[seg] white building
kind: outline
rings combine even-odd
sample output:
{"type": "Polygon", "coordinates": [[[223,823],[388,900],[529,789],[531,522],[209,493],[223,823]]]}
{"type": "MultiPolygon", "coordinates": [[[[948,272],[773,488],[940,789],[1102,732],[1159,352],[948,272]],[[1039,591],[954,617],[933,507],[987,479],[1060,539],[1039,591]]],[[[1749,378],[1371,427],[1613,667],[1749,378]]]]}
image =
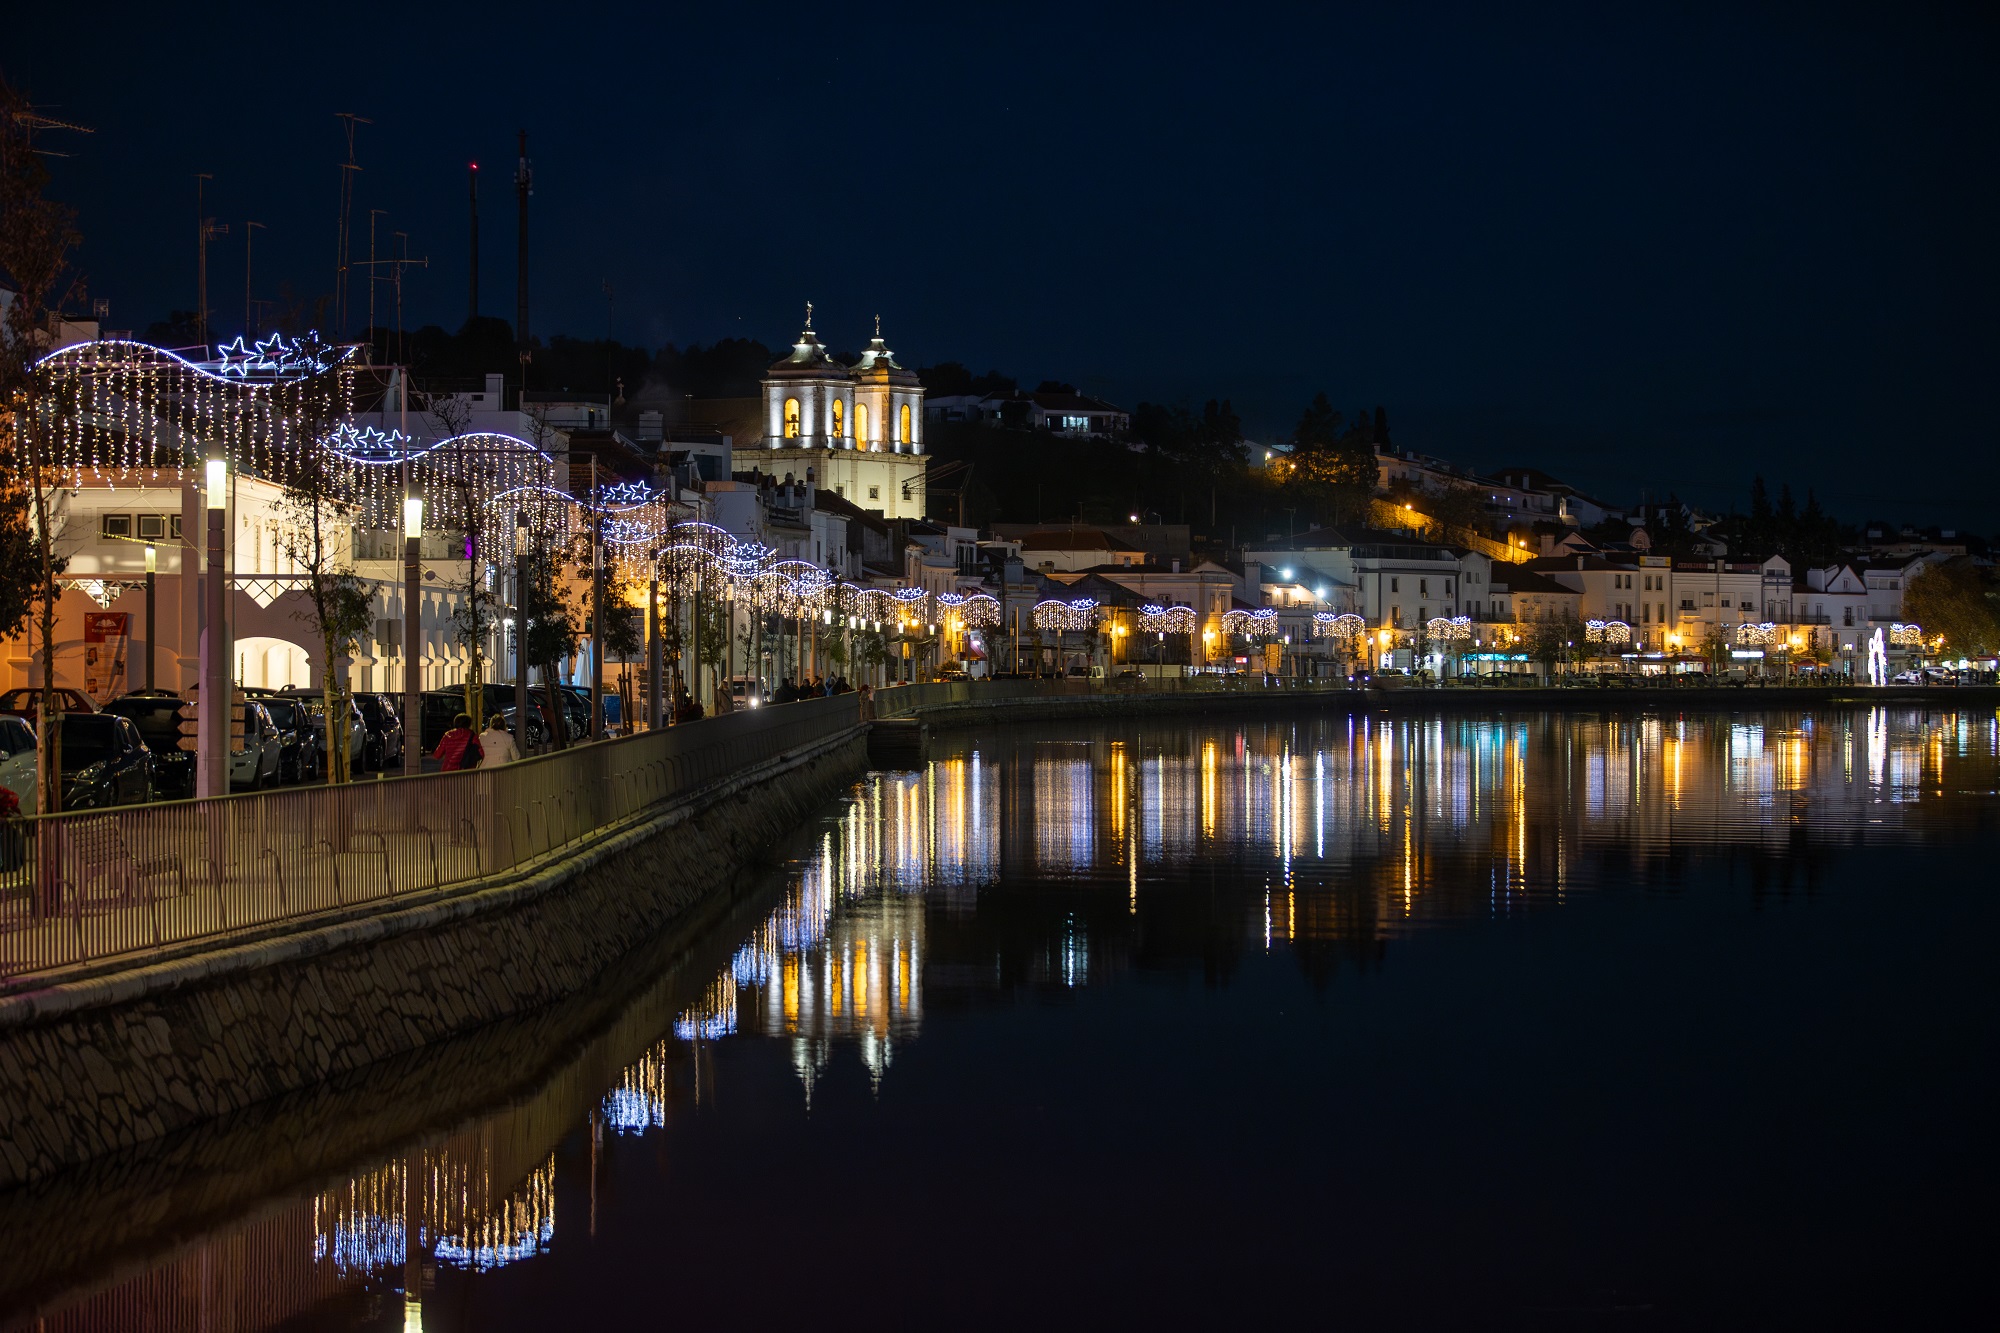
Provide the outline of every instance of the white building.
{"type": "MultiPolygon", "coordinates": [[[[789,472],[885,518],[924,518],[927,496],[923,451],[924,391],[915,374],[899,365],[878,332],[853,368],[835,361],[815,336],[808,305],[806,325],[790,355],[771,366],[763,385],[763,439],[753,444],[758,468],[777,474],[789,472]]],[[[740,450],[735,461],[739,469],[753,460],[740,450]]]]}

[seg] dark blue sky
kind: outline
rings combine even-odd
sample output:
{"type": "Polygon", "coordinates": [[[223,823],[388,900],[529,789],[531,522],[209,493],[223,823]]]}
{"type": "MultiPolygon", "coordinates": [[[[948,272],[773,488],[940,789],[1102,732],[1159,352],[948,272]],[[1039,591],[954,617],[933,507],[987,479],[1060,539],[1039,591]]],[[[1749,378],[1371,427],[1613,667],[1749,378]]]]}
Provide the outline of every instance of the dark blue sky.
{"type": "Polygon", "coordinates": [[[612,332],[625,341],[789,340],[809,297],[831,342],[858,346],[877,311],[905,363],[952,359],[1033,379],[1060,377],[1124,402],[1232,396],[1256,434],[1282,433],[1317,388],[1346,408],[1387,404],[1399,442],[1481,467],[1534,463],[1617,500],[1646,487],[1718,506],[1741,500],[1753,472],[1818,492],[1835,511],[2000,528],[1995,425],[2000,43],[1988,7],[1802,5],[1141,7],[512,5],[311,10],[36,6],[0,63],[37,100],[98,129],[56,164],[60,191],[80,207],[91,291],[132,327],[194,302],[193,171],[212,171],[211,204],[232,233],[211,255],[211,300],[228,330],[241,323],[243,220],[257,218],[258,287],[331,288],[343,110],[363,114],[356,232],[373,206],[434,263],[407,280],[407,321],[458,324],[465,311],[464,164],[482,162],[482,311],[513,315],[513,131],[528,128],[536,170],[531,252],[534,331],[602,334],[605,279],[617,290],[612,332]]]}

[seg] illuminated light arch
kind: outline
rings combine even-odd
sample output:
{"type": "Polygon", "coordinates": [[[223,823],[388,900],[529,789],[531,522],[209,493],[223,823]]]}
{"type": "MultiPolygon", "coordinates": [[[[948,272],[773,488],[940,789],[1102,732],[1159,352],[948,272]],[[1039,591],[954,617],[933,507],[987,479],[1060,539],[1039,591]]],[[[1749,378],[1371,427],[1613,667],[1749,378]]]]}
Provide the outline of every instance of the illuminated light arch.
{"type": "Polygon", "coordinates": [[[1336,614],[1328,612],[1314,614],[1312,628],[1313,637],[1340,640],[1351,639],[1366,632],[1365,618],[1353,613],[1336,614]]]}
{"type": "Polygon", "coordinates": [[[1197,626],[1197,617],[1193,607],[1182,605],[1163,606],[1156,604],[1141,605],[1138,621],[1139,630],[1143,633],[1170,634],[1192,634],[1197,626]]]}
{"type": "Polygon", "coordinates": [[[1625,622],[1615,620],[1607,621],[1593,619],[1585,622],[1585,641],[1590,642],[1617,643],[1629,643],[1631,639],[1631,627],[1625,622]]]}
{"type": "Polygon", "coordinates": [[[1238,608],[1224,613],[1222,620],[1223,633],[1231,635],[1256,636],[1274,633],[1278,622],[1276,608],[1242,609],[1238,608]]]}
{"type": "Polygon", "coordinates": [[[1080,598],[1073,600],[1045,599],[1035,604],[1031,612],[1032,621],[1037,630],[1060,633],[1089,631],[1096,625],[1100,607],[1095,599],[1080,598]]]}

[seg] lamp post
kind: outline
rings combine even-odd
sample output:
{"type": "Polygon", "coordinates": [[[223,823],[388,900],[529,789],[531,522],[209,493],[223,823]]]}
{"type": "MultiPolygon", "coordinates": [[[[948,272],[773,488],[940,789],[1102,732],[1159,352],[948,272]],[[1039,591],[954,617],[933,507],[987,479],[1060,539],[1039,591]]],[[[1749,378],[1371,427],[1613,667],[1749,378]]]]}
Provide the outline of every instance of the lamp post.
{"type": "Polygon", "coordinates": [[[420,656],[422,643],[421,622],[421,543],[424,503],[421,493],[411,487],[404,498],[404,580],[403,765],[405,774],[413,776],[421,772],[421,695],[420,656]]]}
{"type": "Polygon", "coordinates": [[[155,611],[155,579],[157,564],[157,547],[148,543],[145,547],[145,628],[146,640],[145,687],[149,690],[156,688],[155,611]]]}
{"type": "Polygon", "coordinates": [[[649,729],[658,730],[664,725],[664,675],[663,644],[660,628],[659,583],[657,561],[659,554],[655,551],[648,598],[648,674],[649,682],[648,715],[649,729]]]}
{"type": "MultiPolygon", "coordinates": [[[[525,609],[529,564],[527,545],[529,531],[527,511],[517,510],[515,517],[516,579],[514,630],[515,634],[515,679],[516,740],[524,754],[528,748],[528,670],[525,649],[526,620],[525,609]]],[[[550,718],[551,729],[560,721],[550,718]]]]}
{"type": "Polygon", "coordinates": [[[208,457],[205,470],[206,561],[202,591],[206,623],[201,637],[198,721],[197,794],[203,798],[228,795],[228,749],[233,700],[229,688],[224,542],[226,533],[228,466],[225,456],[208,457]]]}

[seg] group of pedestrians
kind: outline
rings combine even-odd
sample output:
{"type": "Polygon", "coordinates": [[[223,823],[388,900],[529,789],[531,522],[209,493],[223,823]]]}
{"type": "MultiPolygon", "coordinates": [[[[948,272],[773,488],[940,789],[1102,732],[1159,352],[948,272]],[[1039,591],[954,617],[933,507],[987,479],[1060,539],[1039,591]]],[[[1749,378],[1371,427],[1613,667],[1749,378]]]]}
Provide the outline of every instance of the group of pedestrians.
{"type": "Polygon", "coordinates": [[[788,677],[783,679],[774,692],[772,702],[777,703],[795,702],[811,698],[826,697],[853,692],[853,686],[842,676],[823,677],[815,676],[798,683],[788,677]]]}
{"type": "Polygon", "coordinates": [[[519,759],[521,752],[499,713],[489,716],[484,730],[475,734],[472,729],[472,717],[461,712],[454,719],[453,726],[444,734],[434,752],[442,770],[447,772],[478,768],[494,768],[519,759]]]}
{"type": "MultiPolygon", "coordinates": [[[[495,768],[522,758],[522,751],[498,712],[488,717],[484,730],[475,733],[469,713],[458,713],[433,752],[442,772],[495,768]]],[[[782,703],[852,693],[855,687],[842,676],[814,677],[799,683],[786,677],[774,692],[771,702],[782,703]]],[[[684,685],[677,691],[671,713],[672,723],[678,724],[701,719],[706,712],[684,685]]],[[[727,711],[727,694],[717,694],[717,712],[727,711]]],[[[864,695],[870,693],[867,686],[861,687],[864,695]]]]}

